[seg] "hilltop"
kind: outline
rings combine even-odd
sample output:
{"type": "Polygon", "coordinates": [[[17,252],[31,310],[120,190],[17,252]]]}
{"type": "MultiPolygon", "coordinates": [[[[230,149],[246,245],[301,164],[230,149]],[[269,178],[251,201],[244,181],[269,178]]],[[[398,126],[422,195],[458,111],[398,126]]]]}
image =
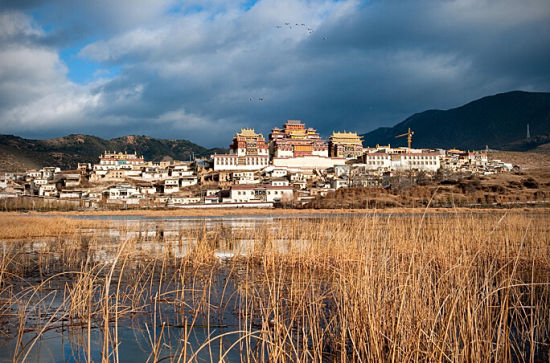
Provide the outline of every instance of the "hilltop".
{"type": "MultiPolygon", "coordinates": [[[[550,143],[550,93],[514,91],[485,97],[456,108],[445,110],[429,110],[412,115],[405,120],[392,127],[381,127],[364,135],[364,146],[373,146],[377,144],[391,144],[395,146],[406,146],[406,138],[395,139],[395,136],[405,133],[409,127],[414,131],[413,142],[413,147],[420,148],[438,148],[483,149],[486,145],[493,149],[521,151],[533,150],[542,145],[550,143]],[[531,138],[527,140],[526,135],[527,124],[529,124],[531,138]]],[[[537,151],[549,150],[549,147],[541,147],[537,151]]]]}
{"type": "Polygon", "coordinates": [[[191,156],[200,157],[205,157],[215,152],[220,152],[224,149],[209,149],[193,143],[187,140],[170,140],[134,135],[115,138],[108,140],[93,136],[78,134],[74,134],[63,137],[41,140],[33,140],[11,135],[0,135],[0,171],[19,171],[46,166],[56,166],[66,170],[76,167],[79,162],[94,163],[98,162],[98,156],[106,150],[135,152],[144,156],[146,160],[157,161],[165,160],[170,158],[178,160],[190,160],[191,156]]]}

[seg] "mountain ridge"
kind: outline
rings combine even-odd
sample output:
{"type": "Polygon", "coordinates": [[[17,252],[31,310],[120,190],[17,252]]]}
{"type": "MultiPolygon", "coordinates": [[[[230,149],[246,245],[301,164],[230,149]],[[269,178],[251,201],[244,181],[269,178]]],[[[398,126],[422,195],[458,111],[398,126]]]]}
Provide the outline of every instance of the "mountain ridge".
{"type": "Polygon", "coordinates": [[[550,142],[550,92],[540,92],[512,91],[483,97],[460,106],[446,110],[431,109],[414,114],[402,121],[391,127],[381,127],[367,133],[363,134],[365,146],[373,146],[377,144],[393,144],[397,146],[406,146],[406,138],[396,139],[395,136],[405,133],[409,127],[414,131],[412,146],[420,148],[444,148],[483,149],[486,145],[492,148],[510,150],[525,151],[535,148],[539,145],[550,142]],[[531,138],[526,139],[527,124],[529,124],[531,138]]]}
{"type": "Polygon", "coordinates": [[[159,161],[168,159],[183,160],[189,160],[194,157],[206,157],[212,153],[226,151],[220,148],[206,148],[184,139],[163,139],[142,135],[130,135],[108,139],[104,139],[96,136],[81,134],[71,134],[66,136],[44,140],[28,139],[12,135],[0,135],[0,170],[7,171],[18,171],[46,166],[54,166],[66,169],[75,168],[79,162],[86,163],[97,163],[99,155],[105,151],[130,152],[136,152],[149,161],[159,161]]]}

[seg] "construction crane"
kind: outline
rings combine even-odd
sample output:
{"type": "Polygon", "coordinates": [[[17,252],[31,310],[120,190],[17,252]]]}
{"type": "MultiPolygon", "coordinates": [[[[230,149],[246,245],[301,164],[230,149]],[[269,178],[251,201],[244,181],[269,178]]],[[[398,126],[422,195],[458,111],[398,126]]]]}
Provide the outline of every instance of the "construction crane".
{"type": "Polygon", "coordinates": [[[413,137],[414,133],[410,128],[408,128],[408,132],[400,135],[395,136],[395,138],[399,138],[402,137],[407,136],[408,148],[411,149],[412,135],[413,137]]]}

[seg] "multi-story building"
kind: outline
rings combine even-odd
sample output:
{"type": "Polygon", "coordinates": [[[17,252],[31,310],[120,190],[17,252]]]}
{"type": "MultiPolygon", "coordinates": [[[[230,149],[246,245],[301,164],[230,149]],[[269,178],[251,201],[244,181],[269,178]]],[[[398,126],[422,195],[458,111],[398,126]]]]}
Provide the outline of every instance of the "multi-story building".
{"type": "Polygon", "coordinates": [[[390,170],[392,167],[392,155],[400,155],[398,154],[391,154],[380,152],[373,152],[364,154],[364,164],[366,165],[366,169],[371,170],[390,170]]]}
{"type": "Polygon", "coordinates": [[[99,157],[100,161],[99,164],[95,164],[93,168],[95,171],[102,170],[108,170],[131,169],[141,166],[144,162],[143,156],[138,156],[135,152],[131,154],[119,152],[120,153],[113,152],[109,152],[105,151],[104,154],[99,157]]]}
{"type": "Polygon", "coordinates": [[[341,158],[332,158],[328,156],[328,145],[326,141],[322,140],[316,130],[312,128],[307,128],[300,120],[288,120],[285,124],[282,129],[277,127],[273,129],[270,135],[270,151],[272,165],[279,168],[283,167],[310,170],[316,169],[320,170],[332,167],[335,165],[345,163],[345,159],[341,158]]]}
{"type": "Polygon", "coordinates": [[[330,156],[335,157],[339,157],[353,159],[361,157],[363,153],[363,149],[361,137],[355,132],[334,132],[329,138],[329,152],[330,156]]]}
{"type": "Polygon", "coordinates": [[[233,203],[267,202],[274,202],[289,201],[293,199],[293,187],[289,186],[258,185],[256,186],[250,185],[233,185],[230,190],[230,201],[233,203]]]}
{"type": "Polygon", "coordinates": [[[234,136],[232,144],[230,146],[229,154],[214,154],[212,157],[214,165],[214,170],[261,170],[269,164],[269,158],[268,147],[262,134],[255,133],[254,129],[241,129],[241,131],[234,136]]]}
{"type": "Polygon", "coordinates": [[[368,153],[364,155],[364,165],[367,170],[378,170],[382,171],[399,170],[421,170],[433,172],[437,171],[440,167],[440,154],[432,152],[412,152],[410,153],[396,153],[392,154],[380,153],[368,153]]]}
{"type": "Polygon", "coordinates": [[[180,189],[179,184],[179,180],[177,179],[167,179],[165,180],[164,181],[164,189],[163,187],[164,194],[168,194],[178,192],[180,189]]]}
{"type": "Polygon", "coordinates": [[[58,193],[57,188],[55,184],[43,184],[39,186],[38,193],[39,196],[52,197],[54,197],[58,195],[58,193]]]}
{"type": "Polygon", "coordinates": [[[310,156],[315,155],[317,156],[328,157],[328,146],[326,141],[322,140],[316,130],[312,128],[306,128],[304,124],[299,120],[288,120],[283,127],[283,130],[277,127],[273,128],[270,137],[270,153],[273,158],[310,156]]]}

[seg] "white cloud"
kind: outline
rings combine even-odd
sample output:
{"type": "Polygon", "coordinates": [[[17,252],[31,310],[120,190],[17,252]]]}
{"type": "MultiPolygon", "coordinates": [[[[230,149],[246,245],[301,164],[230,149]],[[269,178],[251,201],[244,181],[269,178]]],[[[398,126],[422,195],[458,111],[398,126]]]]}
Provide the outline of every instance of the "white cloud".
{"type": "Polygon", "coordinates": [[[19,12],[13,11],[0,12],[0,39],[4,39],[16,36],[42,36],[44,33],[30,18],[19,12]]]}
{"type": "Polygon", "coordinates": [[[82,1],[60,0],[41,21],[54,23],[54,32],[45,32],[27,15],[15,12],[0,14],[0,131],[20,132],[34,128],[61,130],[68,126],[104,136],[114,130],[120,134],[149,133],[153,136],[190,138],[210,146],[227,144],[233,131],[243,126],[257,127],[263,132],[287,118],[303,118],[323,132],[340,123],[345,127],[363,132],[383,123],[395,123],[411,113],[434,107],[451,107],[480,96],[526,86],[536,90],[545,90],[550,84],[548,69],[549,43],[550,8],[545,0],[507,0],[405,1],[259,0],[248,12],[243,9],[243,1],[218,0],[200,1],[82,1]],[[81,60],[97,62],[100,70],[94,73],[96,81],[86,85],[76,85],[67,78],[68,68],[58,56],[60,49],[52,45],[50,36],[73,32],[74,28],[82,32],[77,41],[95,39],[78,53],[81,60]],[[55,10],[61,8],[70,15],[63,19],[56,18],[55,10]],[[121,71],[111,79],[106,70],[114,66],[121,71]],[[263,98],[263,102],[249,102],[250,97],[263,98]]]}

